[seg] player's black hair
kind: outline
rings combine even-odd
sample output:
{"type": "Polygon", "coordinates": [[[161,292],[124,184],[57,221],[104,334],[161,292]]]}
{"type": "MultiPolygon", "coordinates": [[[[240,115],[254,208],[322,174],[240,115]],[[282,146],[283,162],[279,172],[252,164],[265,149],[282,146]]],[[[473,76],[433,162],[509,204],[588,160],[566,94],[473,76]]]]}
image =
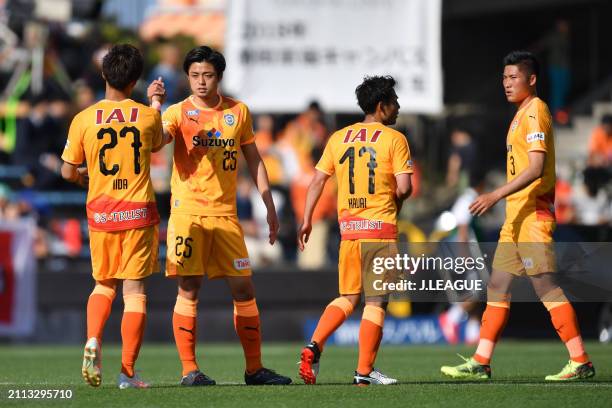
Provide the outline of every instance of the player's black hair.
{"type": "Polygon", "coordinates": [[[601,118],[601,123],[605,125],[612,125],[612,114],[607,114],[603,115],[602,120],[601,118]]]}
{"type": "Polygon", "coordinates": [[[520,51],[513,51],[506,55],[503,60],[503,66],[511,65],[515,65],[519,66],[519,69],[527,73],[528,76],[533,75],[539,76],[539,63],[535,56],[531,52],[518,50],[520,51]]]}
{"type": "Polygon", "coordinates": [[[130,84],[137,81],[142,74],[144,64],[142,55],[136,47],[128,44],[119,44],[112,47],[104,57],[102,63],[102,72],[105,79],[112,88],[119,90],[124,90],[130,84]]]}
{"type": "Polygon", "coordinates": [[[199,62],[205,62],[210,63],[214,68],[220,80],[226,67],[226,62],[223,54],[207,46],[201,46],[193,49],[188,52],[184,60],[183,67],[185,73],[188,74],[190,66],[194,63],[199,62]]]}
{"type": "Polygon", "coordinates": [[[379,102],[387,103],[392,101],[396,95],[394,89],[396,82],[392,76],[366,76],[361,84],[356,88],[355,93],[357,98],[358,104],[365,114],[369,114],[374,113],[379,102]]]}

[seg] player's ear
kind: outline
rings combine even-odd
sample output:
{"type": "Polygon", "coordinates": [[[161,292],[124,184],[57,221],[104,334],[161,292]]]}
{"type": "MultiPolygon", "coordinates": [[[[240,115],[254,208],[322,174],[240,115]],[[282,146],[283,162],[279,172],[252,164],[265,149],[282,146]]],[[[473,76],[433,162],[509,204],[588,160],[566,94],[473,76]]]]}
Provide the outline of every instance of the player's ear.
{"type": "Polygon", "coordinates": [[[537,76],[535,74],[531,74],[529,78],[529,85],[532,87],[536,86],[537,80],[537,76]]]}

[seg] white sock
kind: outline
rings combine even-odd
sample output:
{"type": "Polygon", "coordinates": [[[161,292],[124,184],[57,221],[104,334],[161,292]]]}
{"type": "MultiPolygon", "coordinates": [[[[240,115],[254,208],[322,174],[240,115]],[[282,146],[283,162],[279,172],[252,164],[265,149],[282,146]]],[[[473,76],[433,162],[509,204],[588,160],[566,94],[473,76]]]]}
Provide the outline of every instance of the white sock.
{"type": "Polygon", "coordinates": [[[480,322],[476,319],[469,319],[466,324],[465,331],[465,341],[468,343],[473,343],[477,342],[480,336],[480,322]]]}
{"type": "Polygon", "coordinates": [[[456,303],[448,310],[447,315],[450,321],[455,324],[459,324],[459,323],[467,318],[467,314],[459,303],[456,303]]]}

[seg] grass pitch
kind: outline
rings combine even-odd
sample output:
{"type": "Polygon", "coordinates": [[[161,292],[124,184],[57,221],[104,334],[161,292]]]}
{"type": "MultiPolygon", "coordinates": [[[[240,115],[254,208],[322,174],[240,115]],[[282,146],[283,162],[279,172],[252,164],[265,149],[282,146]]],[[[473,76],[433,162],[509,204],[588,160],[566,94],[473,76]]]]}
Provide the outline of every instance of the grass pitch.
{"type": "Polygon", "coordinates": [[[321,362],[321,369],[317,386],[303,386],[297,374],[297,363],[302,344],[269,344],[263,348],[265,365],[293,378],[295,385],[278,387],[248,387],[243,385],[243,359],[239,345],[198,344],[198,357],[202,370],[218,381],[217,387],[183,388],[177,385],[180,378],[180,366],[174,345],[144,344],[138,363],[138,369],[143,377],[153,383],[154,388],[146,390],[118,390],[115,384],[120,365],[120,347],[108,344],[103,350],[103,386],[96,389],[85,384],[80,373],[82,346],[0,346],[0,406],[162,407],[285,407],[308,406],[312,408],[345,406],[350,407],[460,407],[483,406],[553,407],[569,406],[612,407],[612,345],[588,344],[587,348],[597,371],[596,378],[587,382],[553,384],[542,381],[545,375],[558,372],[566,362],[566,352],[561,342],[528,342],[502,341],[496,351],[493,369],[493,380],[486,382],[466,382],[449,380],[438,373],[441,365],[462,362],[454,353],[470,355],[474,348],[441,346],[383,346],[376,364],[381,371],[399,379],[401,384],[394,386],[355,387],[350,384],[357,357],[356,347],[327,347],[321,362]],[[72,391],[72,399],[8,399],[10,390],[30,390],[59,389],[72,391]]]}

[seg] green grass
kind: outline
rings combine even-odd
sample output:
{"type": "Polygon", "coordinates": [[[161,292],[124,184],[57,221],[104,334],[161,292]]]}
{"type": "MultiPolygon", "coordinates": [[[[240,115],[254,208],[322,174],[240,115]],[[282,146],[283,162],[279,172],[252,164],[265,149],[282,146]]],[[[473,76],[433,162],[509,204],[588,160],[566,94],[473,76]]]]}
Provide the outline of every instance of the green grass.
{"type": "Polygon", "coordinates": [[[612,400],[612,346],[589,343],[588,348],[597,370],[597,375],[592,381],[575,383],[551,384],[543,382],[544,375],[558,372],[566,361],[566,351],[560,342],[520,342],[504,341],[497,347],[493,370],[494,380],[485,383],[450,381],[438,374],[440,365],[461,363],[455,352],[470,355],[474,348],[440,346],[382,347],[376,367],[401,381],[401,385],[384,387],[356,387],[349,385],[357,358],[356,348],[328,347],[323,358],[317,386],[303,386],[297,375],[297,362],[301,344],[270,344],[264,347],[264,361],[266,365],[292,377],[297,385],[282,387],[247,387],[242,385],[243,359],[238,344],[226,345],[200,344],[198,348],[200,365],[205,372],[218,381],[219,386],[194,389],[178,387],[180,368],[175,348],[171,345],[144,344],[138,364],[142,376],[154,384],[154,388],[147,390],[119,390],[114,387],[120,363],[120,347],[107,345],[103,351],[104,371],[103,386],[97,390],[84,384],[80,372],[82,349],[77,346],[0,346],[0,406],[37,406],[190,407],[292,407],[296,406],[323,407],[392,407],[406,406],[425,407],[486,406],[551,407],[568,406],[609,407],[612,400]],[[11,400],[7,398],[10,389],[70,389],[74,394],[72,400],[11,400]]]}

